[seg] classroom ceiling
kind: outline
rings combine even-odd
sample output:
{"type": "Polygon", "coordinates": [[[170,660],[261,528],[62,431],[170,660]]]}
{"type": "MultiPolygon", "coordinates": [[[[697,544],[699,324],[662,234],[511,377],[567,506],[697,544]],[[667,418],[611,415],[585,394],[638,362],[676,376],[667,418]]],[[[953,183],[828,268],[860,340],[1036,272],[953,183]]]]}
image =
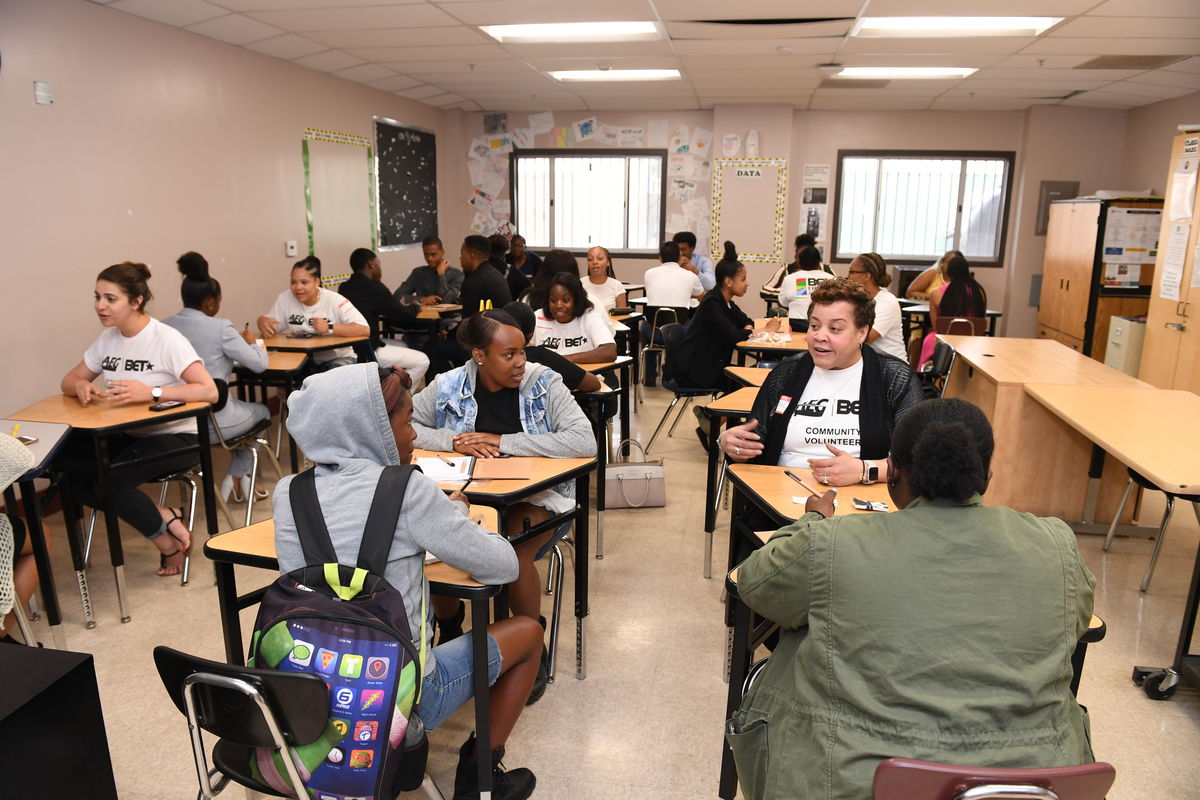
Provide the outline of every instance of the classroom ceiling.
{"type": "Polygon", "coordinates": [[[568,0],[91,0],[97,3],[439,107],[471,110],[696,110],[722,103],[784,103],[810,110],[1019,110],[1043,104],[1126,109],[1200,91],[1200,0],[949,0],[568,0]],[[974,16],[1030,15],[1064,17],[1063,21],[1036,37],[912,38],[859,38],[847,36],[859,16],[961,15],[967,7],[974,16]],[[480,25],[610,20],[657,22],[668,37],[657,42],[500,44],[479,30],[480,25]],[[938,66],[979,68],[966,79],[892,80],[879,84],[827,78],[817,65],[831,63],[849,66],[938,66]],[[548,76],[550,70],[591,69],[604,65],[613,69],[678,68],[684,79],[664,82],[563,84],[548,76]],[[1083,66],[1103,57],[1162,57],[1170,63],[1151,69],[1126,62],[1099,68],[1083,66]]]}

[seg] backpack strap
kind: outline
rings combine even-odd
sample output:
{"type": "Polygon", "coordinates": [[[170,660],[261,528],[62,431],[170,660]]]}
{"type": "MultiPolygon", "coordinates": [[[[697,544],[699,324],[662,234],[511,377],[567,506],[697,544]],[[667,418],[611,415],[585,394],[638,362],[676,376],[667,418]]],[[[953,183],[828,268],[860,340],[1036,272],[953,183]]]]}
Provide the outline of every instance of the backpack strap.
{"type": "Polygon", "coordinates": [[[337,557],[328,532],[315,487],[315,467],[298,473],[293,480],[289,490],[291,510],[306,564],[324,564],[337,561],[337,557]]]}
{"type": "Polygon", "coordinates": [[[369,511],[358,554],[357,568],[379,575],[384,574],[409,479],[415,467],[408,465],[386,466],[381,473],[369,511]]]}

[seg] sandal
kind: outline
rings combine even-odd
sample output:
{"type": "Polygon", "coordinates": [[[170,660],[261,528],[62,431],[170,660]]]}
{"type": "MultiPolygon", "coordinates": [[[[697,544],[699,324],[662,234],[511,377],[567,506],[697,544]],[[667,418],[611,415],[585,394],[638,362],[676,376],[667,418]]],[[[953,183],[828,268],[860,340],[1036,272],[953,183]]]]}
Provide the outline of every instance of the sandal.
{"type": "Polygon", "coordinates": [[[181,539],[170,530],[170,525],[177,520],[183,522],[182,508],[176,509],[167,507],[167,510],[173,515],[166,522],[165,533],[180,546],[170,553],[160,553],[160,566],[157,573],[161,577],[173,577],[180,574],[186,575],[191,549],[191,542],[185,549],[181,539]],[[180,572],[163,572],[168,567],[166,560],[180,554],[184,555],[184,562],[180,566],[180,572]]]}

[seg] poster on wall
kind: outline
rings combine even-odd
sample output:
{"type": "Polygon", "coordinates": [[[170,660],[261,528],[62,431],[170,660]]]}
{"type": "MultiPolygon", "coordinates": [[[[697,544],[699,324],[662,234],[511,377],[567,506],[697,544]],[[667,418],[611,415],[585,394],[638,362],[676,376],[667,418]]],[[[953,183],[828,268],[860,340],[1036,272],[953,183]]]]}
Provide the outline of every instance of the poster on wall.
{"type": "Polygon", "coordinates": [[[377,117],[375,122],[378,195],[379,245],[384,248],[413,244],[438,233],[436,141],[434,132],[377,117]]]}
{"type": "Polygon", "coordinates": [[[1190,233],[1190,226],[1187,222],[1171,223],[1164,249],[1159,278],[1159,295],[1165,300],[1180,301],[1180,293],[1187,252],[1187,244],[1190,233]]]}
{"type": "Polygon", "coordinates": [[[784,259],[784,248],[788,179],[787,159],[742,159],[716,159],[713,163],[711,230],[710,240],[715,244],[728,240],[735,242],[742,262],[778,263],[784,259]],[[737,178],[742,175],[759,174],[757,178],[737,178]]]}
{"type": "Polygon", "coordinates": [[[828,239],[827,222],[827,212],[828,206],[824,204],[801,204],[800,233],[807,233],[813,236],[818,242],[828,239]]]}
{"type": "Polygon", "coordinates": [[[1126,208],[1110,207],[1107,214],[1103,246],[1103,260],[1107,262],[1138,263],[1154,263],[1157,255],[1162,209],[1140,208],[1126,208]]]}
{"type": "Polygon", "coordinates": [[[831,165],[827,164],[804,164],[802,170],[802,182],[804,186],[816,185],[821,186],[828,186],[830,182],[831,169],[831,165]]]}

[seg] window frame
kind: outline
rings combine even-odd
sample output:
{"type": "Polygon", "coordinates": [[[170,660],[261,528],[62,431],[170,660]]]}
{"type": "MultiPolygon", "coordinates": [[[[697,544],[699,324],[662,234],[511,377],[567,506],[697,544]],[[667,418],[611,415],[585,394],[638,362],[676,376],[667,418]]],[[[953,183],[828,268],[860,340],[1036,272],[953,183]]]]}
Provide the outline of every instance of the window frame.
{"type": "MultiPolygon", "coordinates": [[[[660,161],[660,192],[658,238],[659,244],[664,240],[666,227],[668,150],[658,148],[532,148],[528,149],[514,148],[509,159],[509,194],[512,224],[518,235],[522,229],[518,216],[517,189],[517,171],[519,158],[549,158],[551,163],[550,182],[551,202],[549,228],[553,238],[555,205],[557,199],[554,195],[554,161],[558,158],[620,157],[626,159],[627,193],[628,189],[628,158],[633,157],[658,157],[660,161]]],[[[653,250],[632,250],[624,248],[607,248],[613,257],[657,259],[659,255],[657,244],[653,250]]],[[[546,249],[564,249],[578,257],[586,256],[587,250],[561,247],[553,243],[546,249]]],[[[628,195],[625,199],[626,217],[626,237],[628,237],[628,195]]]]}
{"type": "MultiPolygon", "coordinates": [[[[837,153],[837,175],[831,221],[829,262],[849,264],[853,257],[838,257],[844,159],[859,157],[876,158],[955,159],[964,161],[974,159],[996,159],[1006,161],[1006,171],[1004,197],[996,259],[971,259],[971,266],[983,268],[1002,268],[1004,264],[1015,171],[1016,151],[945,150],[839,149],[837,153]]],[[[928,266],[929,258],[888,258],[889,265],[904,266],[928,266]]],[[[962,208],[961,201],[956,212],[956,233],[961,234],[962,208]]],[[[963,188],[960,181],[960,202],[963,188]]]]}

